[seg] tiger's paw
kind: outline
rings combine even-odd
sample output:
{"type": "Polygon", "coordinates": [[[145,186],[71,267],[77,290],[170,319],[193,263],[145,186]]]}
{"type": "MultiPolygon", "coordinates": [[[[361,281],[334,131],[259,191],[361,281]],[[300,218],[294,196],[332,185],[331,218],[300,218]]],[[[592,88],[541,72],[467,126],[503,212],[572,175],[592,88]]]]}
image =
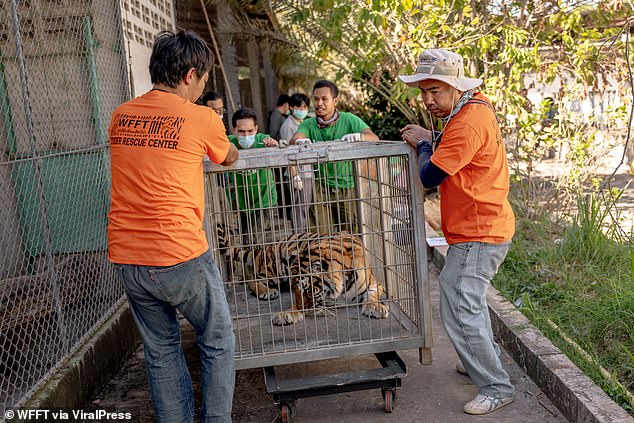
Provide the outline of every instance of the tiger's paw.
{"type": "Polygon", "coordinates": [[[272,320],[272,324],[279,326],[288,325],[300,322],[304,319],[304,315],[302,312],[294,311],[290,311],[286,312],[282,312],[276,313],[272,320]]]}
{"type": "Polygon", "coordinates": [[[375,302],[369,303],[364,303],[362,309],[362,314],[366,315],[372,318],[387,318],[389,315],[389,311],[388,307],[382,304],[375,302]]]}
{"type": "Polygon", "coordinates": [[[258,297],[259,300],[273,300],[279,297],[279,291],[276,289],[268,289],[268,290],[264,292],[259,294],[258,297]]]}

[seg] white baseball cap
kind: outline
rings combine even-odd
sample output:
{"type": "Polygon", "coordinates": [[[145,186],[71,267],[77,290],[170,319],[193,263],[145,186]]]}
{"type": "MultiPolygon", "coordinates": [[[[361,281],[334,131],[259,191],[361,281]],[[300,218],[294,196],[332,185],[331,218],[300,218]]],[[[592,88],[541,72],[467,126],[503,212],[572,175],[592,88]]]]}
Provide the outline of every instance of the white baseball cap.
{"type": "Polygon", "coordinates": [[[409,86],[418,87],[419,82],[425,80],[438,80],[444,82],[461,91],[465,91],[476,88],[483,83],[483,80],[475,78],[468,78],[464,76],[463,58],[457,53],[439,49],[427,49],[420,53],[418,60],[418,66],[414,75],[399,75],[399,79],[409,86]]]}

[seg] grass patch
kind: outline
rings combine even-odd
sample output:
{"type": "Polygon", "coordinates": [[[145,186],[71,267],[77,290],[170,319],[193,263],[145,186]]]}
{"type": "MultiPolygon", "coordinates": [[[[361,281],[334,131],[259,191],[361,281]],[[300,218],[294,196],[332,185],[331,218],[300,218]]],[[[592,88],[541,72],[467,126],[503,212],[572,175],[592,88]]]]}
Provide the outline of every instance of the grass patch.
{"type": "Polygon", "coordinates": [[[500,292],[515,305],[614,400],[634,417],[634,409],[624,390],[618,387],[617,381],[630,391],[634,391],[634,254],[631,243],[618,240],[606,221],[606,206],[590,198],[578,200],[578,213],[565,228],[546,217],[530,220],[523,217],[521,211],[517,212],[517,230],[512,246],[506,259],[493,283],[500,292]],[[567,343],[549,324],[549,319],[591,356],[591,362],[567,343]],[[609,378],[602,374],[601,367],[607,370],[609,378]]]}

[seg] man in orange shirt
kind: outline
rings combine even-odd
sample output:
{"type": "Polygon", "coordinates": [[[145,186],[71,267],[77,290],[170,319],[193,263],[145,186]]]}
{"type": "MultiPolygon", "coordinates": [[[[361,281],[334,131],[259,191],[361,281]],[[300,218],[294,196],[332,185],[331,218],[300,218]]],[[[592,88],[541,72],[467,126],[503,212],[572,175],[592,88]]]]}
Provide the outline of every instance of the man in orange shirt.
{"type": "Polygon", "coordinates": [[[487,98],[475,90],[483,80],[464,77],[462,57],[455,53],[431,48],[420,53],[416,74],[398,77],[409,86],[420,88],[425,106],[430,114],[442,121],[443,128],[440,132],[427,130],[417,125],[407,125],[401,131],[403,139],[418,150],[420,179],[426,188],[439,187],[441,199],[441,216],[442,230],[449,245],[445,265],[440,275],[441,315],[444,327],[460,358],[455,370],[469,375],[479,389],[477,396],[463,407],[467,414],[487,414],[513,401],[515,395],[513,386],[499,359],[500,349],[493,337],[486,299],[486,289],[507,254],[514,231],[514,215],[507,198],[509,189],[509,173],[504,145],[493,107],[487,98]]]}
{"type": "Polygon", "coordinates": [[[203,227],[204,201],[203,156],[207,155],[213,162],[228,165],[238,159],[238,150],[228,142],[223,122],[210,108],[193,104],[203,92],[213,62],[211,52],[205,42],[194,32],[165,32],[158,34],[153,47],[149,68],[153,87],[151,91],[120,106],[114,111],[109,129],[112,183],[108,230],[109,256],[122,283],[143,341],[151,396],[158,422],[193,422],[194,402],[192,384],[182,350],[177,310],[193,325],[201,357],[203,400],[200,421],[230,422],[234,382],[234,338],[231,318],[220,274],[209,250],[203,227]]]}

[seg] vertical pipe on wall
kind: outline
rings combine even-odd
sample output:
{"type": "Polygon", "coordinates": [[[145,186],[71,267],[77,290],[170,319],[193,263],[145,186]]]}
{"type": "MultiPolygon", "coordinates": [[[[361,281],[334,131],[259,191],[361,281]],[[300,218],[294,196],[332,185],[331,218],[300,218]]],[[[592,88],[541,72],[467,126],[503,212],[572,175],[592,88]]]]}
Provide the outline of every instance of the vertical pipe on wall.
{"type": "Polygon", "coordinates": [[[125,75],[125,80],[127,83],[127,90],[125,100],[128,100],[135,97],[134,79],[132,69],[132,61],[130,39],[125,35],[123,25],[123,17],[121,13],[124,9],[126,16],[126,20],[128,20],[128,11],[120,4],[118,0],[113,0],[113,8],[117,21],[121,23],[117,27],[118,37],[122,44],[116,46],[120,49],[119,53],[124,56],[124,65],[122,68],[125,75]]]}
{"type": "MultiPolygon", "coordinates": [[[[92,35],[92,26],[90,16],[84,16],[83,25],[83,35],[86,52],[86,57],[89,80],[89,87],[93,122],[95,129],[97,145],[104,146],[108,144],[108,138],[105,130],[102,112],[102,102],[100,94],[95,49],[97,44],[92,35]]],[[[101,173],[104,179],[104,186],[109,187],[111,183],[109,168],[109,160],[107,150],[103,149],[101,152],[101,173]]],[[[104,196],[109,195],[105,191],[104,196]]]]}
{"type": "Polygon", "coordinates": [[[99,85],[94,47],[96,44],[92,34],[92,28],[89,16],[85,16],[83,22],[83,35],[86,48],[86,55],[89,80],[89,85],[93,120],[95,127],[97,142],[98,145],[106,145],[106,138],[102,116],[100,95],[99,90],[99,85]]]}
{"type": "Polygon", "coordinates": [[[27,133],[32,157],[31,161],[33,169],[34,181],[36,185],[37,198],[42,223],[47,269],[50,274],[52,288],[52,292],[58,327],[64,353],[69,350],[69,340],[60,300],[59,283],[59,279],[54,264],[52,238],[51,240],[50,227],[47,214],[44,190],[39,163],[37,156],[37,149],[29,91],[28,77],[23,49],[19,18],[17,8],[16,0],[11,0],[11,11],[16,40],[16,54],[19,66],[22,94],[27,127],[27,133]]]}

